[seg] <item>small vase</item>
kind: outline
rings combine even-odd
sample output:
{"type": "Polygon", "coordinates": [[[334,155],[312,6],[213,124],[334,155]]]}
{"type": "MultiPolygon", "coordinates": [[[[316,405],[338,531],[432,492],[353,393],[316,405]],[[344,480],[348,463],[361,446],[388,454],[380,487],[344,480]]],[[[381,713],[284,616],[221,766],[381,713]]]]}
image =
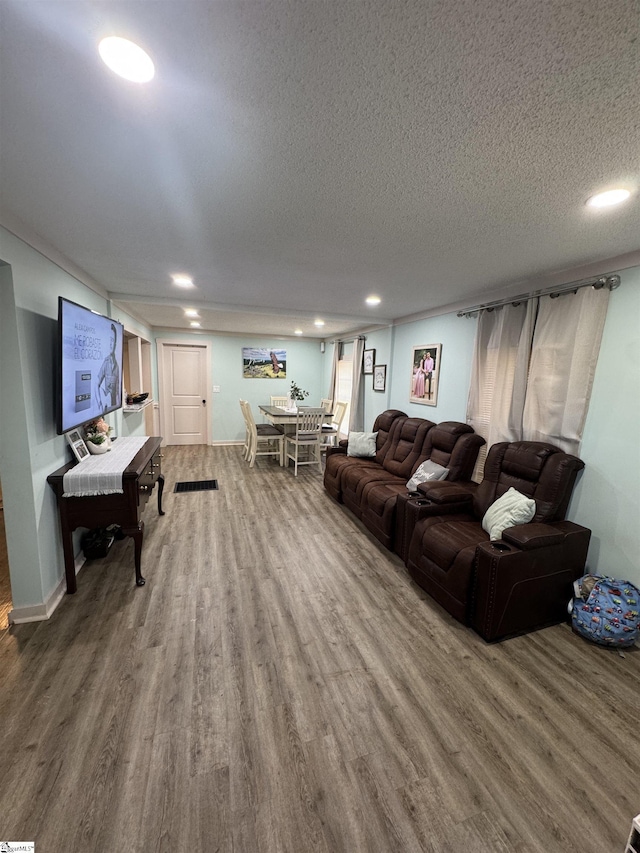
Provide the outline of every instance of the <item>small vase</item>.
{"type": "Polygon", "coordinates": [[[95,444],[89,440],[86,443],[90,453],[96,455],[102,454],[108,452],[111,448],[111,442],[108,436],[103,443],[99,444],[95,444]]]}

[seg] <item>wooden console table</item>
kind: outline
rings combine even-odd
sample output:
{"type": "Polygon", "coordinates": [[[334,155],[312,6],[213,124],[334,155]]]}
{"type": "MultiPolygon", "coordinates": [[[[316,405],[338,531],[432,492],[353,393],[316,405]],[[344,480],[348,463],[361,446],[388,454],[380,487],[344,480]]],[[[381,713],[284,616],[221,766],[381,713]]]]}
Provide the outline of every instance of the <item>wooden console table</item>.
{"type": "Polygon", "coordinates": [[[77,587],[72,539],[72,532],[79,527],[91,529],[117,524],[121,527],[122,533],[133,538],[134,545],[136,585],[141,586],[146,583],[141,573],[141,557],[144,527],[141,515],[156,482],[158,482],[158,513],[163,516],[162,501],[164,478],[161,472],[161,437],[150,437],[138,452],[123,472],[123,493],[80,497],[63,497],[63,478],[65,473],[79,463],[71,462],[46,477],[56,495],[62,534],[67,591],[71,594],[76,592],[77,587]]]}

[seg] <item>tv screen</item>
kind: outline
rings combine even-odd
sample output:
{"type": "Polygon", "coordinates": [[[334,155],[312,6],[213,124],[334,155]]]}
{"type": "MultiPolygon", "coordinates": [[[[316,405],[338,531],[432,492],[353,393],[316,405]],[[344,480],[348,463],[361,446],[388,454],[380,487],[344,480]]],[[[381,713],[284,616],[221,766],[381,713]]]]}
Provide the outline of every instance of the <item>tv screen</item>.
{"type": "Polygon", "coordinates": [[[80,425],[120,408],[122,404],[123,325],[118,322],[59,296],[58,347],[58,368],[57,430],[60,435],[80,425]]]}

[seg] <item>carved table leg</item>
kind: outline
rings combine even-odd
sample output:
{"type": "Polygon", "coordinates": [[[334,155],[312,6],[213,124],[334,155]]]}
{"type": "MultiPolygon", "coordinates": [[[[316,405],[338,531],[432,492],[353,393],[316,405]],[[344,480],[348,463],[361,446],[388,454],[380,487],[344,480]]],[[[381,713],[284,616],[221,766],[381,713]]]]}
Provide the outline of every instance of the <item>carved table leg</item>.
{"type": "Polygon", "coordinates": [[[162,509],[162,498],[164,487],[165,482],[165,478],[163,474],[158,475],[158,512],[162,517],[165,513],[162,509]]]}
{"type": "Polygon", "coordinates": [[[146,582],[141,573],[141,556],[144,531],[144,522],[140,521],[137,527],[123,529],[122,531],[125,535],[133,537],[134,543],[134,554],[136,583],[137,586],[143,586],[146,582]]]}

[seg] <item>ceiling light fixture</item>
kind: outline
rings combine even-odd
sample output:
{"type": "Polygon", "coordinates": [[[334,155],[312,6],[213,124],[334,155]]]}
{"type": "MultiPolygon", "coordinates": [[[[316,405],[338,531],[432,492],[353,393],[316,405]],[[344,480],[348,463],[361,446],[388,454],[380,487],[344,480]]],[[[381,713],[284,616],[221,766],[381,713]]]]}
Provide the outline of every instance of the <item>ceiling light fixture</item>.
{"type": "Polygon", "coordinates": [[[296,329],[294,332],[295,335],[299,335],[298,336],[303,334],[303,331],[299,329],[296,329]]]}
{"type": "Polygon", "coordinates": [[[148,82],[154,77],[155,71],[153,62],[147,53],[135,43],[121,37],[111,36],[101,40],[98,47],[101,58],[110,69],[120,76],[130,81],[140,83],[148,82]]]}
{"type": "Polygon", "coordinates": [[[192,278],[186,275],[182,274],[177,274],[172,276],[173,283],[177,286],[185,288],[189,288],[194,286],[192,278]]]}
{"type": "Polygon", "coordinates": [[[319,328],[324,326],[326,321],[320,320],[319,319],[314,321],[314,325],[319,328]]]}
{"type": "Polygon", "coordinates": [[[367,297],[365,301],[367,305],[374,306],[379,305],[381,301],[380,297],[375,295],[371,295],[367,297]]]}
{"type": "Polygon", "coordinates": [[[184,313],[186,317],[198,318],[199,316],[198,311],[194,309],[185,309],[184,313]]]}
{"type": "Polygon", "coordinates": [[[586,204],[591,207],[598,208],[603,208],[613,206],[621,203],[627,200],[631,194],[629,190],[622,188],[617,188],[605,192],[599,193],[589,198],[586,204]]]}
{"type": "Polygon", "coordinates": [[[190,326],[195,328],[199,328],[201,327],[201,323],[196,321],[192,321],[191,323],[190,321],[190,326]]]}

